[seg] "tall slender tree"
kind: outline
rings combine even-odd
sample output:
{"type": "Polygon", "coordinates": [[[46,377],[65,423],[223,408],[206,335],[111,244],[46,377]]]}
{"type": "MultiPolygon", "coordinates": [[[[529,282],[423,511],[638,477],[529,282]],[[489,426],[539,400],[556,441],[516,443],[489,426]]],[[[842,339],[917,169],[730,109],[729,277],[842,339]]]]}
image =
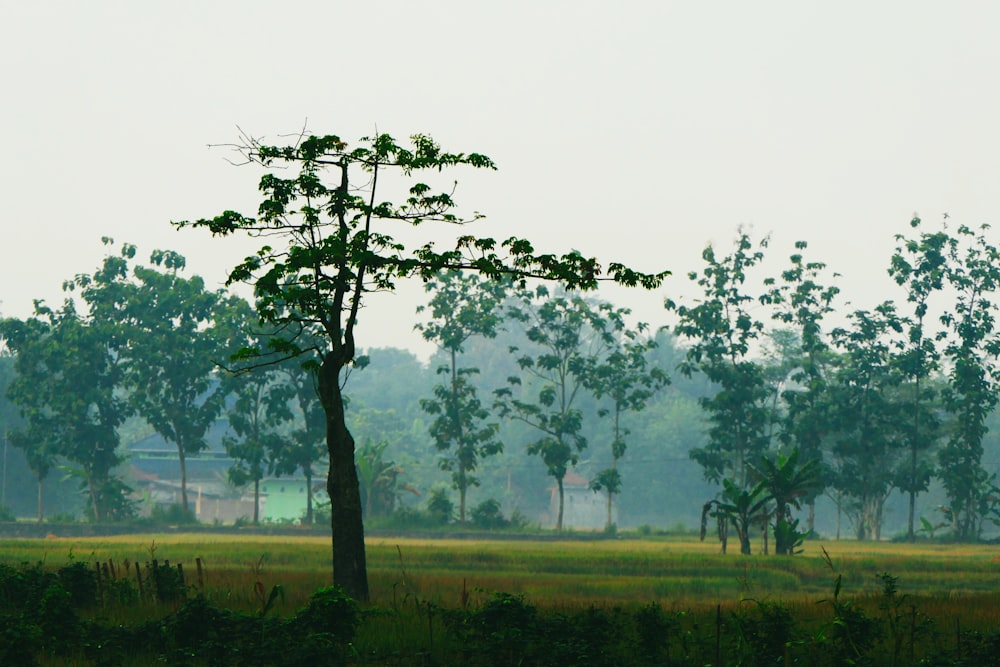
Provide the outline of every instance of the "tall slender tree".
{"type": "MultiPolygon", "coordinates": [[[[472,379],[480,371],[475,368],[460,368],[458,360],[467,341],[474,336],[494,338],[501,323],[501,307],[507,292],[507,285],[501,281],[481,280],[477,274],[449,271],[426,283],[426,290],[433,293],[429,303],[431,321],[417,325],[425,340],[435,342],[449,361],[437,369],[438,374],[447,377],[447,383],[434,386],[433,398],[421,399],[421,407],[434,418],[429,430],[438,450],[446,454],[440,460],[441,468],[452,474],[452,485],[459,493],[459,521],[464,524],[466,520],[466,499],[468,488],[480,484],[474,473],[481,459],[501,452],[503,447],[498,438],[498,424],[488,422],[490,414],[479,398],[477,389],[472,379]]],[[[418,313],[426,310],[425,306],[419,306],[418,313]]]]}
{"type": "MultiPolygon", "coordinates": [[[[612,416],[611,465],[599,471],[590,483],[590,488],[596,492],[604,491],[607,496],[605,529],[611,531],[613,524],[613,499],[622,489],[622,480],[618,465],[626,453],[627,445],[626,439],[630,432],[622,422],[625,414],[642,411],[656,392],[669,383],[669,378],[662,369],[648,366],[648,353],[657,346],[655,339],[644,338],[646,324],[640,324],[636,327],[622,329],[608,344],[607,352],[599,357],[586,358],[586,368],[583,379],[585,384],[593,395],[610,403],[610,408],[603,408],[598,412],[601,417],[612,416]]],[[[618,314],[627,314],[623,309],[618,314]]]]}
{"type": "Polygon", "coordinates": [[[710,423],[708,446],[691,450],[691,457],[702,466],[706,479],[715,482],[730,477],[740,489],[748,485],[747,468],[749,462],[757,460],[767,447],[770,415],[767,400],[770,394],[766,384],[762,366],[751,355],[751,347],[763,333],[764,325],[752,312],[753,307],[761,298],[746,293],[747,272],[763,260],[767,239],[755,245],[747,233],[740,233],[732,253],[720,258],[711,245],[701,253],[705,264],[701,272],[691,272],[688,277],[703,290],[703,298],[695,306],[680,305],[669,299],[665,303],[667,309],[676,312],[678,319],[673,332],[692,341],[679,371],[687,377],[700,372],[717,388],[713,394],[699,401],[710,423]]]}
{"type": "Polygon", "coordinates": [[[850,328],[836,328],[832,333],[834,345],[841,352],[827,392],[831,443],[830,454],[834,486],[852,501],[857,539],[879,539],[885,501],[894,487],[894,472],[905,444],[901,419],[904,414],[900,401],[900,385],[903,380],[894,356],[906,323],[898,317],[893,302],[884,302],[872,310],[858,310],[850,314],[850,328]]]}
{"type": "MultiPolygon", "coordinates": [[[[791,266],[782,273],[772,292],[772,300],[776,305],[773,318],[793,328],[799,339],[798,354],[791,362],[792,370],[789,377],[792,385],[781,394],[785,407],[781,439],[794,447],[805,465],[812,461],[822,462],[824,437],[828,430],[827,418],[828,410],[824,402],[830,358],[830,350],[823,324],[825,317],[834,311],[834,302],[840,290],[836,285],[824,284],[830,279],[836,279],[836,274],[827,279],[825,263],[806,261],[802,253],[807,247],[807,243],[799,241],[795,245],[797,252],[790,257],[791,266]]],[[[807,527],[810,532],[814,531],[815,499],[824,487],[819,483],[809,487],[805,501],[809,508],[807,527]]]]}
{"type": "Polygon", "coordinates": [[[528,454],[539,456],[556,483],[558,498],[556,529],[562,531],[564,515],[564,480],[568,471],[578,463],[580,453],[588,446],[583,431],[583,417],[578,401],[581,391],[587,392],[587,370],[599,359],[605,356],[625,327],[624,316],[628,313],[607,303],[593,303],[578,295],[566,294],[551,294],[545,286],[539,286],[534,290],[523,291],[508,312],[511,318],[522,323],[531,348],[525,351],[513,346],[510,351],[516,356],[521,373],[508,379],[508,386],[495,391],[495,405],[501,415],[531,426],[541,436],[528,444],[528,454]]]}
{"type": "MultiPolygon", "coordinates": [[[[260,354],[311,355],[317,367],[320,399],[326,416],[334,582],[355,598],[368,599],[363,520],[354,453],[354,438],[345,422],[341,372],[353,363],[357,355],[356,336],[360,309],[373,292],[392,291],[399,280],[414,277],[430,279],[446,269],[469,269],[494,279],[507,275],[559,280],[571,287],[592,288],[605,277],[598,262],[573,251],[563,255],[537,254],[530,242],[512,237],[502,242],[463,234],[451,250],[439,251],[429,242],[411,251],[393,236],[394,225],[413,226],[434,222],[454,224],[478,219],[476,214],[465,220],[454,212],[453,187],[441,191],[413,176],[459,166],[494,169],[493,161],[481,154],[446,153],[429,136],[415,135],[407,145],[384,133],[362,138],[353,147],[336,135],[315,136],[303,134],[292,145],[272,146],[247,136],[235,147],[248,162],[268,169],[258,184],[263,198],[255,217],[228,210],[215,217],[178,225],[203,227],[218,235],[246,234],[266,239],[260,250],[230,271],[229,282],[253,282],[260,316],[283,329],[260,354]],[[395,191],[409,192],[398,205],[382,198],[381,184],[396,175],[395,191]],[[312,326],[322,332],[322,343],[302,344],[298,335],[312,326]]],[[[627,285],[659,286],[665,274],[643,275],[617,263],[608,265],[609,278],[627,285]]],[[[250,363],[267,362],[258,354],[250,363]]]]}
{"type": "Polygon", "coordinates": [[[983,441],[987,431],[986,418],[998,403],[996,358],[1000,351],[996,320],[997,308],[992,296],[1000,286],[1000,251],[985,237],[985,228],[978,231],[961,225],[948,245],[946,276],[947,284],[956,294],[953,307],[942,316],[942,321],[951,334],[944,350],[950,368],[944,401],[954,420],[948,441],[938,453],[939,476],[948,494],[954,534],[958,539],[966,540],[978,537],[983,517],[998,496],[994,475],[989,474],[982,465],[983,441]]]}
{"type": "MultiPolygon", "coordinates": [[[[910,387],[910,416],[906,430],[909,452],[908,460],[900,471],[899,489],[908,494],[907,538],[911,541],[915,539],[915,508],[917,495],[927,490],[933,469],[925,456],[939,438],[940,422],[935,409],[936,392],[931,380],[940,367],[940,354],[937,343],[941,336],[935,331],[928,332],[929,306],[933,295],[941,293],[945,283],[949,249],[955,243],[947,233],[940,231],[932,233],[921,232],[917,238],[909,239],[897,234],[898,245],[891,259],[889,273],[896,283],[906,289],[907,301],[913,309],[903,351],[900,357],[900,365],[910,387]]],[[[915,216],[910,223],[912,228],[918,229],[921,221],[915,216]]]]}

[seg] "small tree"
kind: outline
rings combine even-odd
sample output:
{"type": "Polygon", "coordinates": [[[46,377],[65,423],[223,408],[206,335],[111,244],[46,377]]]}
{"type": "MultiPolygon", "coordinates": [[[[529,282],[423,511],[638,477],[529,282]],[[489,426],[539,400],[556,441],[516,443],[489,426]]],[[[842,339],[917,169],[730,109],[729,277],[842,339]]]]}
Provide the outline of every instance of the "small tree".
{"type": "Polygon", "coordinates": [[[703,542],[706,535],[708,516],[714,516],[719,523],[719,534],[723,541],[723,552],[725,552],[725,534],[727,525],[732,525],[736,531],[740,543],[741,555],[751,555],[750,531],[753,525],[760,524],[767,514],[767,505],[771,500],[763,483],[758,483],[749,489],[741,488],[729,479],[723,479],[722,497],[706,502],[702,509],[700,538],[703,542]]]}
{"type": "Polygon", "coordinates": [[[324,412],[318,399],[315,369],[292,360],[282,365],[283,379],[291,389],[294,406],[298,409],[293,418],[295,426],[289,436],[275,441],[271,454],[274,473],[279,476],[292,474],[300,470],[305,480],[307,505],[304,521],[308,526],[314,523],[314,506],[313,483],[315,468],[323,459],[326,453],[325,443],[326,423],[324,412]]]}
{"type": "Polygon", "coordinates": [[[283,450],[292,416],[289,405],[291,387],[280,382],[280,373],[233,374],[225,383],[226,387],[235,398],[225,412],[229,425],[237,437],[223,436],[223,443],[227,452],[234,460],[228,474],[231,483],[239,487],[251,483],[253,487],[254,504],[253,521],[255,525],[259,523],[260,483],[268,472],[274,471],[274,454],[283,450]]]}
{"type": "Polygon", "coordinates": [[[576,403],[581,389],[586,390],[587,370],[614,344],[616,335],[624,329],[623,312],[605,303],[595,305],[579,296],[551,295],[545,286],[521,293],[518,304],[509,309],[510,316],[524,325],[527,339],[535,346],[530,354],[512,347],[522,374],[508,378],[508,387],[495,390],[496,406],[501,415],[526,424],[540,433],[540,437],[527,445],[528,454],[539,456],[546,467],[548,475],[555,479],[558,492],[557,530],[562,531],[564,514],[564,492],[563,481],[568,470],[578,462],[579,454],[588,444],[582,432],[583,416],[576,403]],[[514,390],[522,387],[522,377],[531,382],[523,387],[528,396],[515,395],[514,390]]]}
{"type": "Polygon", "coordinates": [[[814,496],[816,489],[821,486],[821,463],[814,458],[799,465],[799,452],[796,448],[787,456],[777,453],[774,458],[762,457],[759,463],[752,467],[754,476],[766,491],[774,506],[773,523],[775,539],[775,553],[779,555],[792,555],[802,536],[797,530],[798,520],[792,520],[791,508],[800,509],[802,500],[814,496]]]}
{"type": "MultiPolygon", "coordinates": [[[[599,472],[590,482],[590,488],[596,492],[605,491],[607,498],[606,530],[611,530],[613,514],[613,497],[621,491],[622,482],[618,464],[626,452],[629,430],[622,425],[622,418],[626,413],[642,411],[656,391],[669,384],[669,378],[660,368],[648,368],[647,355],[656,345],[655,340],[640,338],[647,326],[641,323],[636,329],[623,329],[610,345],[606,356],[589,359],[584,378],[585,384],[596,397],[605,399],[611,404],[611,408],[603,408],[598,412],[601,417],[612,415],[611,465],[599,472]]],[[[626,315],[628,310],[619,310],[617,316],[626,315]]]]}
{"type": "MultiPolygon", "coordinates": [[[[834,310],[833,304],[839,292],[839,287],[825,284],[826,264],[806,261],[802,253],[807,247],[806,242],[796,242],[795,247],[797,252],[790,257],[790,265],[776,282],[770,298],[776,305],[774,319],[795,328],[799,343],[797,354],[790,362],[792,368],[789,378],[794,385],[781,393],[786,408],[782,423],[781,441],[793,446],[806,465],[811,461],[823,462],[823,440],[829,430],[827,409],[824,402],[831,355],[829,344],[823,330],[823,319],[834,310]]],[[[809,507],[808,529],[811,533],[814,528],[815,499],[824,488],[822,482],[811,487],[805,499],[809,507]]]]}

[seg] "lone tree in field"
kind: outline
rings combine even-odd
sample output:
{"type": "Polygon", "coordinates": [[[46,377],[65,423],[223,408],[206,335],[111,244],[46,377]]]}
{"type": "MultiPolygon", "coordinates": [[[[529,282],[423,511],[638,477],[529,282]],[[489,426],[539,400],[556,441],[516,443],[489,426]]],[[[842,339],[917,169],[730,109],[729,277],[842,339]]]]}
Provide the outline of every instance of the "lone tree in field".
{"type": "Polygon", "coordinates": [[[258,186],[263,198],[255,218],[228,210],[215,217],[176,224],[207,228],[214,234],[226,236],[242,232],[265,240],[261,248],[230,271],[229,282],[249,282],[254,285],[258,311],[263,321],[276,326],[278,333],[264,349],[243,351],[248,366],[273,362],[282,357],[306,355],[317,367],[319,395],[326,417],[326,440],[330,463],[327,481],[331,508],[334,583],[355,599],[368,599],[362,508],[355,465],[354,439],[345,422],[341,372],[355,361],[357,316],[370,293],[394,290],[397,280],[414,277],[428,280],[447,269],[470,269],[494,280],[506,276],[557,280],[574,289],[594,288],[601,279],[650,288],[658,286],[666,274],[642,274],[612,263],[605,277],[597,260],[573,251],[563,255],[536,254],[530,242],[514,237],[502,242],[468,235],[459,236],[453,249],[438,252],[430,242],[411,249],[393,236],[394,230],[432,222],[459,224],[481,217],[462,218],[455,213],[451,191],[439,191],[414,176],[460,166],[495,169],[493,162],[482,154],[445,153],[429,136],[415,135],[407,145],[386,134],[376,134],[351,146],[337,136],[300,136],[292,146],[271,146],[246,136],[237,148],[247,162],[266,168],[258,186]],[[388,177],[391,192],[406,192],[399,204],[381,199],[380,188],[388,177]],[[317,328],[323,332],[319,341],[303,342],[299,333],[317,328]]]}

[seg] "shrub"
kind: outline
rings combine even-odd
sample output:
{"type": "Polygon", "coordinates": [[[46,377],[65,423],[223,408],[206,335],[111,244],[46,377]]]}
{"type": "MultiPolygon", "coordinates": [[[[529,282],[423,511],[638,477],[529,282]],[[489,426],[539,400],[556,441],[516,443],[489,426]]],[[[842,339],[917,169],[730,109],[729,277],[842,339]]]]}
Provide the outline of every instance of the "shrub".
{"type": "Polygon", "coordinates": [[[4,505],[0,505],[0,522],[16,522],[16,517],[13,512],[8,506],[4,505]]]}
{"type": "Polygon", "coordinates": [[[97,573],[80,560],[60,569],[57,574],[60,584],[69,595],[72,606],[76,609],[88,608],[98,605],[98,586],[97,573]]]}
{"type": "Polygon", "coordinates": [[[427,512],[440,524],[447,524],[454,518],[454,505],[448,496],[446,489],[438,487],[431,490],[430,496],[427,502],[427,512]]]}
{"type": "Polygon", "coordinates": [[[510,522],[503,517],[501,510],[501,503],[495,499],[491,498],[480,503],[473,508],[470,513],[472,523],[475,527],[488,530],[505,528],[510,526],[510,522]]]}

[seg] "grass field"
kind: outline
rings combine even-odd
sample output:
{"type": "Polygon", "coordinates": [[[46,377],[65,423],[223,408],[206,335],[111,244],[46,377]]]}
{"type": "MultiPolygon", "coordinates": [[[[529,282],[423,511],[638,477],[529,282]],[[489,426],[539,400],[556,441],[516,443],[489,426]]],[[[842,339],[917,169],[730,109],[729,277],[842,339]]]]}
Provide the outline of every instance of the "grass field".
{"type": "MultiPolygon", "coordinates": [[[[491,644],[498,635],[486,633],[478,645],[445,630],[440,615],[449,610],[486,610],[510,593],[551,618],[550,625],[527,625],[532,632],[560,623],[579,646],[588,642],[587,622],[630,629],[653,605],[672,632],[671,644],[698,664],[718,663],[720,654],[749,656],[754,635],[758,643],[778,642],[775,655],[796,656],[810,664],[835,664],[835,618],[850,619],[858,609],[857,629],[870,617],[881,627],[869,654],[881,657],[870,664],[900,664],[899,655],[960,655],[964,632],[995,633],[1000,626],[1000,549],[987,545],[910,544],[821,541],[807,542],[804,553],[793,557],[721,555],[716,544],[681,536],[591,540],[429,539],[369,537],[367,552],[372,596],[353,641],[354,664],[405,664],[421,664],[431,655],[438,665],[470,660],[468,641],[479,647],[480,664],[491,664],[491,644]],[[884,574],[895,576],[899,594],[886,598],[884,574]],[[794,640],[781,640],[794,624],[794,640]]],[[[97,538],[55,538],[0,541],[0,565],[37,564],[54,570],[75,563],[113,563],[112,571],[153,561],[183,564],[186,583],[214,606],[260,617],[293,617],[317,590],[331,583],[329,543],[325,537],[186,534],[152,534],[97,538]],[[278,589],[283,593],[269,606],[267,592],[278,589]]],[[[146,599],[130,606],[106,606],[93,612],[100,623],[127,626],[178,612],[180,602],[165,604],[146,599]]],[[[500,604],[500,631],[523,616],[520,602],[500,604]]],[[[90,664],[90,662],[43,659],[42,664],[90,664]]]]}
{"type": "MultiPolygon", "coordinates": [[[[835,576],[840,574],[845,594],[867,595],[880,589],[879,575],[886,572],[898,578],[901,594],[957,600],[1000,591],[1000,548],[991,545],[911,544],[840,541],[807,542],[804,553],[793,557],[721,555],[716,544],[685,537],[572,541],[415,539],[403,537],[369,538],[367,551],[373,604],[387,604],[403,593],[444,605],[459,604],[464,593],[483,596],[498,591],[524,595],[539,607],[555,607],[658,602],[670,606],[695,606],[736,603],[742,596],[788,602],[821,599],[831,594],[835,576]],[[836,571],[831,570],[822,554],[825,548],[836,571]]],[[[154,558],[184,564],[191,584],[196,558],[204,564],[204,585],[209,595],[229,597],[238,607],[243,592],[250,603],[256,582],[283,585],[290,607],[306,599],[316,588],[331,584],[329,542],[324,537],[286,537],[179,535],[150,534],[103,538],[58,538],[0,541],[0,563],[43,562],[56,568],[73,561],[145,562],[154,558]]]]}

